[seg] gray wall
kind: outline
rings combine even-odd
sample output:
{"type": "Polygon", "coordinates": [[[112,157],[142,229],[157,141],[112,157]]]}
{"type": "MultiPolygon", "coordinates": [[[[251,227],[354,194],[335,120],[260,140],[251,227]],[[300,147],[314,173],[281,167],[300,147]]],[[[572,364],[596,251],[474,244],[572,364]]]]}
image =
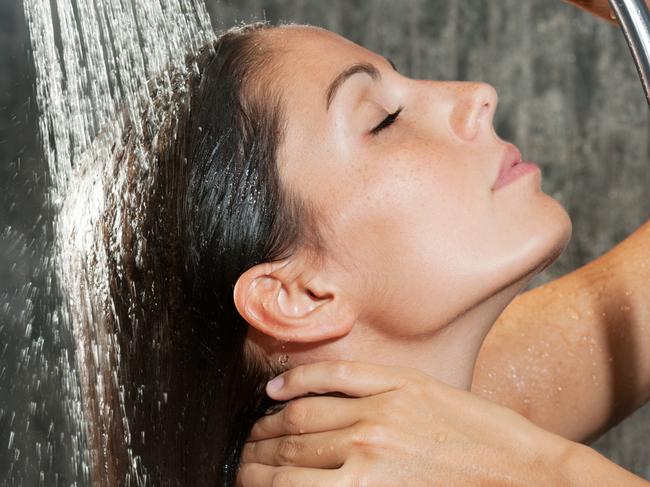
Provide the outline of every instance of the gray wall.
{"type": "MultiPolygon", "coordinates": [[[[483,80],[496,86],[500,100],[495,122],[500,137],[517,143],[526,157],[542,165],[544,190],[560,200],[570,213],[574,226],[573,240],[559,261],[530,285],[535,286],[573,270],[607,251],[650,217],[650,146],[648,111],[629,54],[618,30],[556,0],[464,0],[252,0],[208,2],[216,27],[229,26],[233,21],[264,18],[312,23],[332,30],[392,58],[403,73],[413,77],[437,79],[483,80]]],[[[43,315],[47,308],[46,277],[37,272],[43,255],[39,238],[47,232],[47,213],[43,211],[45,167],[37,146],[32,69],[20,0],[0,0],[0,242],[0,481],[7,485],[37,485],[38,469],[45,471],[45,485],[69,485],[70,434],[62,417],[55,380],[43,390],[32,380],[35,363],[26,363],[21,351],[32,343],[32,338],[49,332],[43,315]],[[35,453],[36,442],[52,446],[50,466],[35,453]],[[28,296],[31,300],[31,330],[25,330],[25,319],[19,315],[28,296]],[[36,412],[29,411],[30,400],[35,402],[36,412]],[[9,433],[14,432],[14,441],[9,448],[9,433]]],[[[650,437],[650,407],[644,408],[594,444],[599,450],[625,467],[650,479],[650,452],[645,445],[650,437]]],[[[64,344],[52,339],[45,341],[44,356],[55,355],[64,344]]]]}

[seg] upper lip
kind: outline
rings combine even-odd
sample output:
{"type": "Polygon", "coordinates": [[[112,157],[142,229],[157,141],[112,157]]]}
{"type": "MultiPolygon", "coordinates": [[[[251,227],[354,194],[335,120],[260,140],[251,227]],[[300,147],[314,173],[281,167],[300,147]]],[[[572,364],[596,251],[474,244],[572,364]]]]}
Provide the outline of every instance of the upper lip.
{"type": "Polygon", "coordinates": [[[522,155],[520,151],[514,144],[508,143],[505,147],[501,160],[498,173],[494,180],[493,189],[502,174],[503,174],[510,168],[516,164],[522,161],[522,155]]]}

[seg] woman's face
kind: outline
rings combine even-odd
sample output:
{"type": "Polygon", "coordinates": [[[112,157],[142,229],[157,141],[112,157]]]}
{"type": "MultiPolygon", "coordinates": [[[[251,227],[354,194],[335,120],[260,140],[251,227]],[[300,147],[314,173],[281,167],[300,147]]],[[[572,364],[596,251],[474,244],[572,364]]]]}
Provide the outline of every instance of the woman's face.
{"type": "Polygon", "coordinates": [[[540,190],[540,172],[531,172],[498,189],[493,189],[508,144],[496,135],[492,122],[497,103],[497,92],[488,84],[415,80],[402,75],[383,57],[330,32],[315,28],[294,26],[274,30],[271,34],[281,48],[278,82],[286,100],[286,132],[279,158],[282,181],[313,205],[324,224],[321,230],[327,252],[322,272],[329,272],[363,321],[371,322],[385,333],[412,336],[437,330],[465,311],[529,274],[530,277],[554,260],[567,245],[572,230],[569,217],[559,203],[540,190]],[[339,74],[358,64],[355,73],[331,87],[339,74]],[[391,125],[388,115],[400,111],[391,125]],[[384,122],[385,127],[373,134],[372,130],[384,122]]]}

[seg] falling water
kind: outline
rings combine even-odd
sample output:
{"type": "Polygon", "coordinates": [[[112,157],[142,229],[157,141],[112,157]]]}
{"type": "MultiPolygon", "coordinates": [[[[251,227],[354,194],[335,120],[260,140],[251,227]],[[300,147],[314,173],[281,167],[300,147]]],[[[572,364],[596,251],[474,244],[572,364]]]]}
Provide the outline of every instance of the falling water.
{"type": "MultiPolygon", "coordinates": [[[[93,315],[99,303],[110,307],[105,279],[106,259],[97,225],[104,208],[106,194],[119,192],[126,179],[125,171],[109,166],[111,148],[128,122],[137,137],[141,132],[140,115],[149,111],[148,87],[155,78],[156,90],[171,90],[173,79],[157,76],[164,72],[183,73],[185,54],[203,44],[213,32],[208,14],[201,0],[24,0],[24,9],[30,33],[35,66],[40,135],[49,170],[50,186],[48,193],[49,210],[53,215],[53,243],[40,267],[45,280],[48,299],[61,298],[51,303],[44,332],[35,335],[30,345],[21,351],[19,367],[32,371],[32,382],[28,388],[51,395],[63,410],[66,427],[50,425],[48,439],[47,444],[36,443],[25,452],[14,446],[15,439],[29,429],[29,422],[46,403],[30,402],[27,413],[25,431],[10,431],[9,445],[0,445],[11,452],[8,481],[18,485],[34,477],[30,473],[37,469],[39,485],[84,485],[91,481],[89,443],[92,432],[83,398],[92,388],[100,415],[113,413],[105,410],[102,381],[116,380],[118,364],[108,362],[116,342],[93,329],[93,315]],[[57,360],[51,364],[42,352],[46,339],[56,344],[57,360]],[[65,475],[52,469],[52,463],[60,463],[62,452],[67,455],[65,475]]],[[[25,326],[25,338],[31,337],[33,286],[28,285],[14,298],[24,309],[16,319],[25,326]]],[[[127,481],[139,486],[146,482],[146,470],[131,456],[131,473],[127,481]]],[[[144,146],[136,150],[139,164],[147,164],[146,150],[144,146]]],[[[10,414],[9,425],[13,426],[17,412],[0,410],[0,417],[10,414]]],[[[130,441],[128,424],[124,418],[125,443],[130,441]]],[[[29,252],[30,246],[23,242],[23,252],[29,252]]],[[[3,306],[10,306],[9,299],[3,299],[3,306]]],[[[138,185],[147,185],[145,177],[138,185]]],[[[118,245],[110,251],[121,251],[118,245]]]]}

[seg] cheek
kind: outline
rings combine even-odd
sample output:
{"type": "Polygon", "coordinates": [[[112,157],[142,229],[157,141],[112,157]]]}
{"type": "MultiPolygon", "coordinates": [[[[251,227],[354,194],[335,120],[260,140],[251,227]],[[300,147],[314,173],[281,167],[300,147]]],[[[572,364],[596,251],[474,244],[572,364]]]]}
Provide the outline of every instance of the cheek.
{"type": "Polygon", "coordinates": [[[382,166],[381,171],[366,170],[359,179],[347,178],[357,186],[348,193],[349,197],[338,201],[339,211],[333,225],[338,248],[344,248],[348,262],[356,271],[348,289],[359,294],[358,299],[368,303],[368,313],[376,312],[386,318],[391,311],[383,307],[397,304],[422,307],[421,301],[462,289],[469,273],[476,270],[476,264],[483,256],[480,246],[481,238],[487,239],[493,212],[485,182],[470,163],[451,158],[453,164],[422,155],[412,154],[407,158],[401,156],[382,166]]]}

